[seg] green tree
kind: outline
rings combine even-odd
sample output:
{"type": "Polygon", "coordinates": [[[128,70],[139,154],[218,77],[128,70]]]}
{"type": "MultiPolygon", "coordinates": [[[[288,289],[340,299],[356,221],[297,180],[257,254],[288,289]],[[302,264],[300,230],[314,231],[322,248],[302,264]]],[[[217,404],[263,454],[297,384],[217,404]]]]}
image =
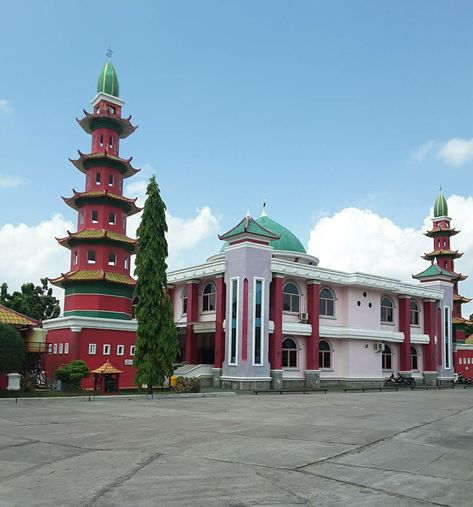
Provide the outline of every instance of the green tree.
{"type": "Polygon", "coordinates": [[[173,372],[173,364],[179,351],[176,329],[173,320],[173,308],[167,292],[166,260],[168,255],[168,248],[166,238],[167,227],[165,215],[166,207],[161,198],[158,184],[154,175],[150,180],[147,189],[147,196],[140,224],[137,233],[138,238],[137,245],[135,274],[137,278],[136,293],[138,297],[136,312],[138,323],[136,346],[134,361],[137,371],[135,379],[138,385],[147,384],[148,392],[152,392],[153,386],[160,386],[173,372]]]}
{"type": "Polygon", "coordinates": [[[0,372],[17,372],[22,369],[25,357],[25,344],[23,338],[17,329],[11,326],[3,324],[0,324],[0,372]]]}
{"type": "Polygon", "coordinates": [[[80,383],[83,378],[88,378],[90,375],[90,371],[87,365],[84,361],[80,360],[75,360],[59,368],[55,372],[55,378],[66,384],[68,384],[71,388],[76,389],[80,388],[80,383]]]}
{"type": "Polygon", "coordinates": [[[21,292],[16,291],[11,294],[8,291],[8,285],[5,283],[2,284],[0,290],[0,304],[37,320],[45,320],[55,318],[59,316],[60,312],[59,300],[52,294],[52,288],[48,286],[48,278],[41,278],[41,285],[36,286],[32,283],[26,283],[21,286],[21,292]]]}

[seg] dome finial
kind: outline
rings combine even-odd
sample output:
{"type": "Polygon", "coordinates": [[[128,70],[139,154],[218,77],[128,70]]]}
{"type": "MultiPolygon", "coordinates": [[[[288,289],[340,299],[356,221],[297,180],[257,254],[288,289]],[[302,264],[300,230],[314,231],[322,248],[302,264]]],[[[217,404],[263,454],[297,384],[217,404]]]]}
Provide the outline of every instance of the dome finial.
{"type": "Polygon", "coordinates": [[[262,207],[262,211],[260,216],[262,217],[266,217],[267,215],[266,211],[267,201],[268,200],[264,199],[262,207]]]}
{"type": "Polygon", "coordinates": [[[448,207],[447,202],[442,192],[442,186],[440,186],[438,195],[434,205],[434,218],[444,217],[448,216],[448,207]]]}
{"type": "Polygon", "coordinates": [[[108,48],[106,51],[106,55],[110,61],[110,58],[111,60],[113,53],[113,49],[112,51],[110,44],[108,48]]]}
{"type": "Polygon", "coordinates": [[[111,95],[115,97],[119,97],[119,84],[117,74],[113,64],[111,61],[111,57],[114,52],[109,48],[106,53],[108,60],[103,67],[98,79],[97,88],[97,93],[105,93],[111,95]]]}

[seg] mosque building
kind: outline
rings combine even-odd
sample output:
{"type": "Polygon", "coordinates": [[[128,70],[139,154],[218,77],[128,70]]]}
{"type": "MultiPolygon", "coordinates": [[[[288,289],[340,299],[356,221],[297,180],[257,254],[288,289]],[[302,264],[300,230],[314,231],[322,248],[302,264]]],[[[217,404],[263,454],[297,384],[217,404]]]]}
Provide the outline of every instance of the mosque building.
{"type": "MultiPolygon", "coordinates": [[[[473,369],[473,346],[465,342],[465,327],[469,322],[462,317],[461,306],[470,300],[460,295],[458,284],[467,277],[455,271],[454,261],[463,254],[451,249],[450,239],[459,232],[452,227],[445,198],[441,192],[435,201],[433,227],[425,234],[433,239],[433,250],[423,256],[431,264],[410,283],[371,274],[342,272],[320,266],[317,258],[308,254],[299,238],[264,212],[256,219],[248,213],[232,228],[219,236],[223,248],[204,263],[168,273],[168,293],[173,303],[175,324],[178,330],[181,366],[176,374],[200,378],[203,384],[241,389],[263,389],[289,387],[348,386],[379,386],[392,373],[400,372],[428,385],[451,381],[455,370],[473,369]]],[[[119,156],[119,143],[137,129],[122,114],[123,101],[119,96],[118,78],[110,60],[100,74],[92,112],[87,113],[78,123],[92,138],[92,151],[70,162],[85,175],[85,190],[63,200],[78,212],[77,229],[57,241],[70,250],[70,269],[50,281],[65,290],[64,316],[44,322],[48,342],[47,367],[49,378],[58,366],[74,359],[83,359],[91,370],[103,368],[120,373],[120,388],[134,387],[133,357],[137,323],[133,316],[134,280],[130,273],[136,241],[126,235],[127,217],[140,211],[134,199],[123,196],[123,180],[137,173],[130,160],[119,156]]],[[[92,388],[94,382],[88,378],[82,386],[92,388]]]]}

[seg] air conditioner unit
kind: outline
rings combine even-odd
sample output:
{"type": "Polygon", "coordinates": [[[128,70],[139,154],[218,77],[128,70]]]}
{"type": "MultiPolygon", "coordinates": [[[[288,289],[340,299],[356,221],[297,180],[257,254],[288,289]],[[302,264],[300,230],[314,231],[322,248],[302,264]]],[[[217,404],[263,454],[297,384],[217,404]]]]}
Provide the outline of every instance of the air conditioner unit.
{"type": "Polygon", "coordinates": [[[380,352],[384,351],[384,343],[380,342],[375,342],[374,345],[375,352],[380,352]]]}
{"type": "Polygon", "coordinates": [[[300,312],[299,315],[299,319],[300,321],[304,321],[304,322],[308,320],[308,316],[307,312],[300,312]]]}

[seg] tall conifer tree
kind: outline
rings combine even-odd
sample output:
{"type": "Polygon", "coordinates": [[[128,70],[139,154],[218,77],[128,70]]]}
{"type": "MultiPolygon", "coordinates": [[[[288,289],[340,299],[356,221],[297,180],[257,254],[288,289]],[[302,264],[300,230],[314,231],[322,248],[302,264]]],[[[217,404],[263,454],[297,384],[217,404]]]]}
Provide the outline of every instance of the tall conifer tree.
{"type": "Polygon", "coordinates": [[[159,187],[154,176],[150,180],[147,189],[147,198],[137,233],[138,239],[137,245],[135,274],[137,278],[136,292],[138,297],[136,312],[138,323],[136,346],[134,359],[137,372],[135,379],[138,385],[147,384],[149,393],[153,387],[161,385],[173,372],[173,364],[179,351],[177,337],[177,331],[174,324],[172,303],[167,293],[166,261],[168,254],[168,247],[165,235],[167,228],[165,213],[166,207],[160,195],[159,187]]]}

